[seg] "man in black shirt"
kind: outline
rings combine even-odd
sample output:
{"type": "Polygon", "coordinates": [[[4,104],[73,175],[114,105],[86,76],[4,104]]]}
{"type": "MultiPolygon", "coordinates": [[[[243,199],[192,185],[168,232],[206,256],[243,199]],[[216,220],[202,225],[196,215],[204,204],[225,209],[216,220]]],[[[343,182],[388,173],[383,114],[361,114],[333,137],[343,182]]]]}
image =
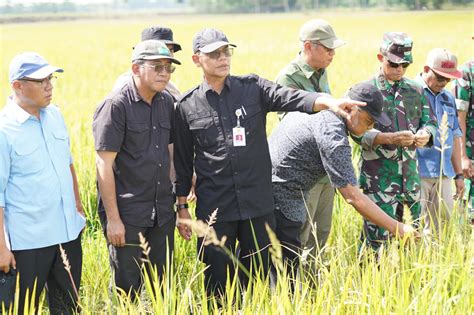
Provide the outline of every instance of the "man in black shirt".
{"type": "Polygon", "coordinates": [[[97,109],[94,115],[93,130],[95,142],[98,186],[99,190],[99,212],[108,242],[111,265],[115,279],[116,286],[135,297],[142,283],[140,272],[142,250],[139,246],[139,232],[145,237],[150,247],[148,258],[152,264],[156,264],[160,277],[173,251],[175,219],[174,202],[170,177],[170,158],[169,145],[173,142],[174,106],[172,97],[167,93],[163,93],[174,69],[172,63],[181,64],[178,60],[174,59],[165,44],[155,39],[140,42],[134,49],[132,55],[132,75],[127,84],[111,93],[97,109]]]}
{"type": "MultiPolygon", "coordinates": [[[[334,99],[325,95],[286,88],[254,75],[238,76],[230,76],[230,66],[233,44],[229,43],[227,37],[219,30],[208,28],[197,33],[193,40],[193,62],[204,71],[204,82],[185,94],[178,104],[175,125],[180,132],[176,133],[174,160],[177,175],[176,186],[176,193],[178,197],[178,208],[187,209],[186,197],[190,189],[194,168],[197,176],[196,188],[197,202],[196,214],[198,219],[207,220],[210,214],[217,208],[217,219],[213,226],[218,237],[227,236],[226,245],[230,250],[234,250],[237,239],[240,245],[240,255],[243,265],[250,270],[253,256],[252,272],[257,272],[261,268],[265,276],[268,271],[268,250],[269,240],[265,227],[267,223],[274,230],[275,222],[271,175],[271,164],[266,135],[266,114],[270,111],[301,111],[309,113],[329,108],[347,117],[347,112],[352,106],[365,104],[357,101],[334,99]]],[[[206,285],[209,292],[224,293],[228,269],[231,276],[235,273],[230,257],[215,247],[209,246],[204,248],[202,260],[209,266],[205,271],[206,285]]],[[[199,239],[198,248],[203,240],[199,239]]],[[[247,280],[244,276],[244,286],[247,280]]]]}

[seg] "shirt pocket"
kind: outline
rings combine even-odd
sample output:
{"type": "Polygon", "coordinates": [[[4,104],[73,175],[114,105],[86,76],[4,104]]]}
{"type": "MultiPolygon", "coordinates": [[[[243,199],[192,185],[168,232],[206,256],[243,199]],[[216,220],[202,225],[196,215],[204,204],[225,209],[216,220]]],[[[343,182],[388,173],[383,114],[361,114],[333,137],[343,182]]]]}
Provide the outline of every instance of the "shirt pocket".
{"type": "Polygon", "coordinates": [[[14,148],[14,156],[12,159],[12,173],[23,175],[35,174],[43,170],[44,166],[44,157],[39,142],[32,139],[20,139],[15,142],[14,148]]]}
{"type": "Polygon", "coordinates": [[[138,122],[128,122],[127,125],[126,132],[125,141],[124,145],[131,151],[140,152],[144,150],[149,144],[149,127],[146,123],[138,122]]]}
{"type": "Polygon", "coordinates": [[[217,143],[218,137],[219,136],[218,129],[215,123],[213,115],[210,113],[198,113],[189,116],[189,128],[194,135],[197,142],[201,147],[206,148],[214,147],[217,143]]]}
{"type": "Polygon", "coordinates": [[[160,128],[160,135],[162,142],[163,145],[167,145],[167,144],[171,143],[170,135],[171,127],[171,123],[168,121],[161,121],[159,122],[160,128]]]}
{"type": "MultiPolygon", "coordinates": [[[[262,130],[265,131],[265,120],[262,116],[262,110],[259,105],[255,104],[256,105],[250,105],[245,108],[246,112],[244,119],[241,119],[242,124],[245,129],[247,138],[248,136],[252,137],[254,135],[259,134],[262,130]]],[[[262,133],[266,136],[265,132],[262,133]]],[[[250,138],[246,141],[251,140],[250,138]]]]}
{"type": "MultiPolygon", "coordinates": [[[[447,104],[443,103],[443,107],[444,111],[447,115],[447,120],[449,128],[453,129],[455,121],[456,117],[455,109],[447,104]]],[[[441,125],[441,121],[437,123],[441,125]]]]}
{"type": "Polygon", "coordinates": [[[54,147],[55,153],[64,158],[68,158],[70,157],[69,144],[69,138],[66,130],[62,129],[58,129],[60,130],[55,130],[53,133],[54,147]]]}

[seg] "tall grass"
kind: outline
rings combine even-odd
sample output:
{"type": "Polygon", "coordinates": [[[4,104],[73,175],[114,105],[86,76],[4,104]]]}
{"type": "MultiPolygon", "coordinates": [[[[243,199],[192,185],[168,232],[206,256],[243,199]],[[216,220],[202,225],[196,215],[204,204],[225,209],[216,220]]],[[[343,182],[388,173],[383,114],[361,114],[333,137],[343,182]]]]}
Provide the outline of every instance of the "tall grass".
{"type": "MultiPolygon", "coordinates": [[[[1,46],[0,55],[0,89],[3,100],[10,93],[7,80],[8,64],[14,55],[22,51],[31,50],[41,53],[52,63],[65,69],[55,90],[54,102],[59,105],[65,117],[71,137],[73,155],[88,223],[83,238],[84,255],[82,284],[79,293],[83,314],[199,313],[209,314],[217,303],[214,298],[206,296],[203,273],[204,266],[197,258],[196,238],[187,243],[176,236],[173,265],[167,271],[164,283],[160,284],[155,273],[148,273],[141,298],[137,303],[111,289],[107,249],[96,211],[96,193],[93,142],[91,132],[92,115],[96,106],[110,91],[117,76],[129,68],[131,48],[139,39],[139,34],[144,27],[157,24],[170,26],[184,49],[175,56],[183,62],[171,79],[184,91],[199,83],[202,74],[191,62],[191,40],[196,31],[206,26],[218,27],[226,32],[230,40],[238,46],[233,57],[232,72],[236,74],[256,73],[272,80],[281,68],[294,58],[298,50],[298,29],[309,18],[322,17],[331,22],[339,36],[349,43],[339,49],[329,69],[329,78],[333,95],[340,96],[352,85],[373,75],[378,69],[376,53],[384,31],[405,31],[414,38],[414,64],[408,68],[407,77],[413,77],[421,70],[426,55],[433,47],[445,47],[454,52],[462,63],[472,57],[472,12],[449,12],[397,13],[315,13],[279,15],[217,16],[158,16],[154,19],[85,21],[7,25],[0,25],[1,46]]],[[[360,255],[358,249],[361,217],[337,195],[331,233],[324,256],[317,258],[317,273],[301,276],[295,294],[290,293],[290,285],[284,275],[273,290],[268,287],[268,280],[251,280],[245,293],[234,283],[228,283],[228,292],[221,307],[221,314],[307,314],[473,314],[474,297],[472,280],[474,241],[472,229],[463,219],[465,209],[455,209],[453,217],[437,237],[425,237],[418,242],[397,240],[388,244],[376,263],[370,254],[360,255]]],[[[277,119],[269,115],[268,132],[273,129],[277,119]]],[[[278,243],[273,243],[274,258],[278,260],[278,243]]]]}

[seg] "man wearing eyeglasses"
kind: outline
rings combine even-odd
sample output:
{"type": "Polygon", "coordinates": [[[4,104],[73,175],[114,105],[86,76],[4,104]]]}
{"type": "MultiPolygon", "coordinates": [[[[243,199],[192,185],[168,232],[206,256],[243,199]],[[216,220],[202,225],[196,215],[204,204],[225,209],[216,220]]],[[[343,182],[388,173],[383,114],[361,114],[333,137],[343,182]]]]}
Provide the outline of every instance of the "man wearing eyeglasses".
{"type": "MultiPolygon", "coordinates": [[[[276,83],[293,88],[313,92],[331,93],[328,82],[327,68],[331,63],[336,53],[335,49],[345,44],[346,42],[338,38],[330,24],[326,21],[321,19],[312,19],[303,24],[299,32],[300,50],[299,54],[293,61],[280,71],[276,79],[276,83]]],[[[308,257],[316,257],[318,250],[323,248],[329,235],[332,219],[332,212],[335,193],[335,189],[331,185],[327,176],[323,176],[314,186],[309,192],[305,201],[308,210],[302,214],[306,219],[301,229],[300,235],[301,247],[308,250],[308,257]],[[314,227],[316,231],[315,236],[313,236],[312,230],[314,227]]],[[[293,217],[290,219],[299,221],[303,218],[297,218],[293,217]]],[[[283,118],[286,113],[282,113],[279,117],[283,118]]]]}
{"type": "Polygon", "coordinates": [[[462,198],[464,190],[464,177],[462,172],[461,155],[462,145],[461,140],[462,132],[460,128],[457,116],[455,98],[445,87],[453,79],[458,79],[463,75],[457,68],[457,57],[447,50],[440,48],[435,48],[429,52],[423,71],[416,79],[423,87],[424,93],[438,121],[438,131],[434,139],[434,145],[430,148],[418,148],[419,173],[421,178],[421,213],[425,223],[426,231],[440,231],[445,223],[448,222],[454,205],[452,190],[452,179],[454,179],[456,191],[454,198],[462,198]],[[447,120],[443,128],[443,118],[446,114],[447,120]],[[438,202],[442,197],[442,204],[438,202]]]}
{"type": "MultiPolygon", "coordinates": [[[[172,97],[164,91],[175,68],[173,64],[181,64],[178,60],[173,58],[169,50],[162,42],[155,40],[147,40],[136,45],[132,53],[132,76],[124,88],[113,91],[98,107],[94,115],[93,126],[96,154],[97,177],[99,193],[99,204],[98,209],[108,244],[111,264],[116,286],[135,297],[142,283],[140,271],[142,252],[139,237],[139,232],[144,236],[150,247],[148,258],[152,265],[156,265],[160,279],[173,253],[175,220],[174,199],[170,177],[170,146],[174,138],[174,106],[172,97]]],[[[181,209],[177,214],[189,217],[187,209],[181,209]]],[[[183,237],[190,237],[184,229],[180,228],[180,232],[183,237]]]]}
{"type": "Polygon", "coordinates": [[[463,76],[455,81],[454,88],[454,94],[456,98],[456,102],[458,113],[460,127],[462,131],[462,135],[461,139],[462,143],[462,166],[464,178],[470,178],[469,199],[469,217],[471,224],[474,224],[474,179],[473,155],[474,127],[474,59],[464,64],[461,68],[463,76]]]}
{"type": "Polygon", "coordinates": [[[14,57],[10,64],[9,77],[12,93],[0,115],[0,231],[6,228],[9,241],[0,233],[0,271],[7,272],[13,267],[19,272],[19,314],[23,314],[26,300],[38,311],[39,298],[46,284],[48,288],[47,293],[51,314],[71,314],[77,311],[77,291],[80,285],[82,262],[81,232],[85,225],[85,218],[81,203],[76,176],[70,151],[68,132],[63,118],[58,108],[52,104],[54,73],[63,71],[63,69],[52,66],[41,56],[33,52],[25,52],[14,57]],[[70,264],[73,283],[64,266],[61,257],[61,246],[66,253],[70,264]],[[36,287],[35,296],[31,293],[36,287]],[[7,241],[10,245],[11,251],[7,247],[7,241]]]}
{"type": "MultiPolygon", "coordinates": [[[[141,32],[141,41],[150,40],[158,40],[165,44],[170,51],[171,55],[174,56],[174,54],[182,49],[180,44],[174,41],[173,36],[173,32],[170,28],[157,26],[146,28],[141,32]]],[[[131,70],[118,77],[114,85],[113,90],[121,88],[128,83],[129,79],[132,75],[131,70]]],[[[180,98],[181,94],[177,86],[170,81],[167,85],[165,90],[172,96],[175,102],[180,98]]]]}
{"type": "MultiPolygon", "coordinates": [[[[269,259],[268,252],[269,240],[265,225],[274,230],[275,222],[271,175],[271,164],[266,135],[266,114],[270,111],[297,111],[311,112],[329,108],[339,113],[345,117],[349,116],[346,110],[363,103],[350,100],[334,99],[328,96],[284,87],[254,75],[240,76],[230,76],[231,55],[235,45],[230,43],[225,34],[216,29],[206,28],[196,34],[193,40],[194,54],[192,58],[195,65],[203,70],[204,80],[200,85],[186,93],[178,104],[176,112],[176,124],[175,151],[174,158],[177,176],[176,191],[178,198],[178,208],[187,209],[186,197],[191,187],[194,167],[197,177],[196,193],[197,197],[196,217],[206,222],[213,211],[218,208],[215,221],[212,225],[219,238],[226,236],[225,246],[234,252],[237,239],[240,245],[240,259],[246,269],[256,273],[263,271],[264,276],[268,273],[269,259]]],[[[224,294],[228,271],[232,278],[235,272],[232,260],[222,249],[215,246],[204,246],[202,258],[207,267],[204,272],[207,291],[216,294],[224,294]]],[[[203,242],[201,237],[198,241],[198,249],[203,242]]],[[[245,275],[242,279],[243,286],[247,280],[245,275]]]]}
{"type": "MultiPolygon", "coordinates": [[[[355,141],[361,144],[362,158],[360,178],[360,184],[365,194],[389,215],[399,221],[403,220],[404,205],[409,207],[412,219],[417,224],[420,213],[420,179],[417,168],[416,148],[432,144],[436,129],[435,117],[423,93],[422,87],[415,82],[404,77],[407,68],[412,62],[412,51],[413,41],[407,34],[399,32],[389,32],[384,34],[379,53],[377,57],[381,65],[379,73],[371,80],[372,84],[378,88],[384,97],[383,111],[388,114],[392,122],[390,126],[386,127],[376,123],[373,129],[368,131],[361,137],[353,137],[355,141]]],[[[364,219],[363,228],[361,239],[367,245],[376,250],[389,238],[389,232],[370,221],[364,219]]]]}

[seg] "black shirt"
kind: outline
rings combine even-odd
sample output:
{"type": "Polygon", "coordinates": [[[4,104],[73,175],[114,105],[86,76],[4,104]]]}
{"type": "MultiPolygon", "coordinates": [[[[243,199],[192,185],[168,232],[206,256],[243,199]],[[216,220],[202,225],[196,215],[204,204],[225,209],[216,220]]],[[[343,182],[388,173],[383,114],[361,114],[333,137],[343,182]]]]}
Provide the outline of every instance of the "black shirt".
{"type": "MultiPolygon", "coordinates": [[[[153,226],[157,222],[159,226],[174,218],[172,186],[170,179],[170,161],[168,144],[173,142],[174,112],[173,98],[167,93],[157,93],[152,100],[151,106],[144,101],[138,93],[131,77],[129,82],[121,88],[113,92],[97,107],[93,121],[93,133],[95,141],[95,150],[118,152],[113,167],[116,189],[116,196],[121,219],[124,223],[136,226],[145,227],[153,226]]],[[[103,205],[99,194],[99,211],[104,211],[103,205]]]]}
{"type": "Polygon", "coordinates": [[[218,208],[217,221],[224,222],[242,220],[266,215],[274,210],[271,177],[271,163],[266,134],[266,114],[270,111],[302,111],[310,113],[318,94],[283,87],[255,75],[246,76],[228,76],[221,94],[218,94],[205,82],[184,95],[177,105],[175,123],[177,130],[174,147],[174,161],[177,175],[176,192],[178,196],[186,196],[190,190],[193,171],[195,169],[197,180],[196,184],[197,204],[196,214],[199,219],[207,219],[211,212],[218,208]],[[233,147],[232,130],[237,124],[237,118],[235,113],[237,109],[242,109],[244,116],[240,119],[241,125],[245,128],[246,146],[233,147]]]}

